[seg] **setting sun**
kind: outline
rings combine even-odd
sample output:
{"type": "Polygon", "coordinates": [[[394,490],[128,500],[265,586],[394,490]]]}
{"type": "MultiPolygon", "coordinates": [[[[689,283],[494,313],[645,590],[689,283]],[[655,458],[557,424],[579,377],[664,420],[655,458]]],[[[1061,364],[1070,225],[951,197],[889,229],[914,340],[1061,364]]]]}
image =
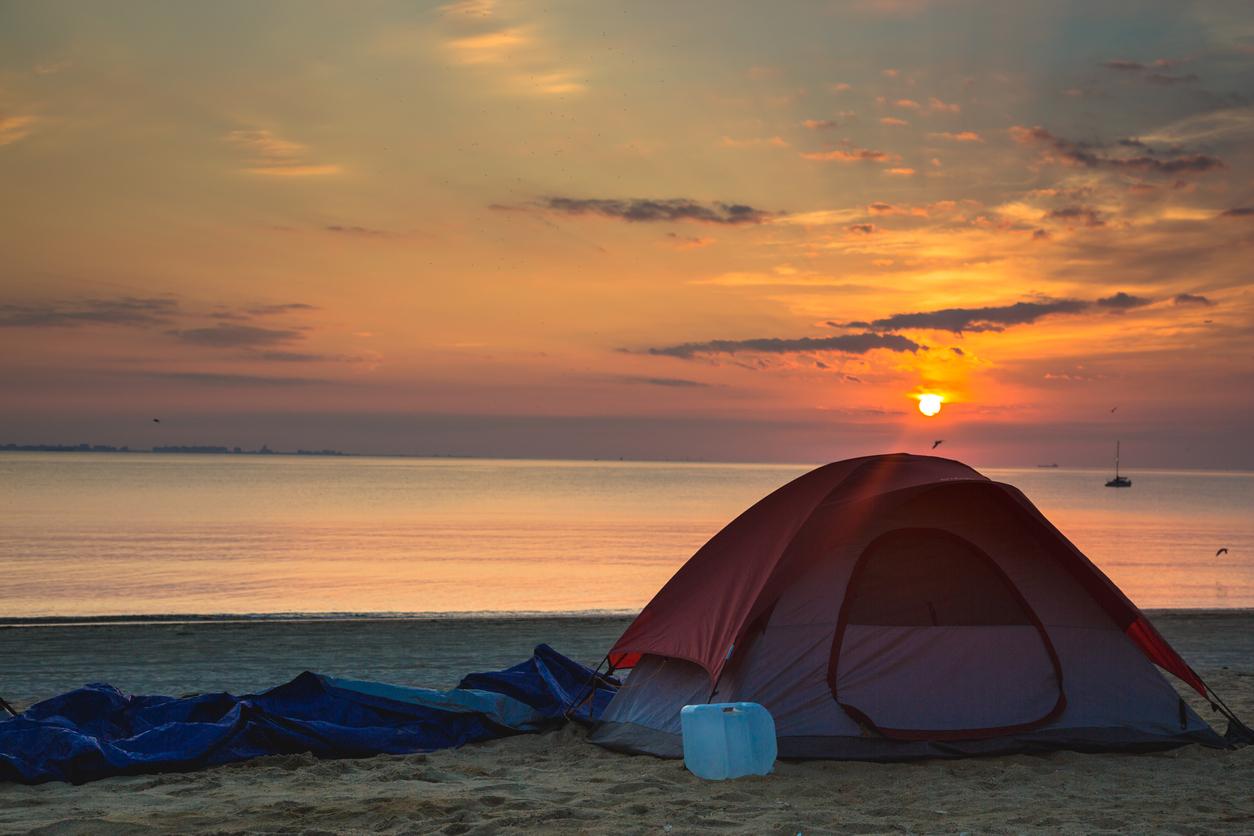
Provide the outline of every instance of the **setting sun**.
{"type": "Polygon", "coordinates": [[[929,393],[918,396],[918,409],[924,415],[929,417],[934,416],[939,413],[944,399],[942,395],[929,393]]]}

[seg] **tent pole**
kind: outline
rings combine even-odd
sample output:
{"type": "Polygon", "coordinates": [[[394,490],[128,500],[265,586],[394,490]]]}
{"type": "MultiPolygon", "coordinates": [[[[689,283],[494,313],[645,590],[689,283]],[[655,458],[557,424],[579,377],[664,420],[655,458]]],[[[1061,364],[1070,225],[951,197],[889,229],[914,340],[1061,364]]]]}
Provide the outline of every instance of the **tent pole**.
{"type": "Polygon", "coordinates": [[[1203,681],[1213,710],[1217,711],[1228,720],[1229,726],[1224,736],[1227,741],[1235,747],[1254,744],[1254,731],[1238,718],[1235,714],[1214,691],[1209,684],[1203,681]]]}
{"type": "Polygon", "coordinates": [[[563,714],[564,719],[569,720],[571,714],[576,707],[582,704],[587,697],[595,693],[595,682],[600,675],[601,666],[610,660],[608,652],[598,664],[582,689],[578,691],[573,699],[566,707],[563,714]]]}
{"type": "Polygon", "coordinates": [[[1,708],[13,717],[17,717],[18,713],[9,703],[2,698],[0,698],[0,708],[1,708]]]}

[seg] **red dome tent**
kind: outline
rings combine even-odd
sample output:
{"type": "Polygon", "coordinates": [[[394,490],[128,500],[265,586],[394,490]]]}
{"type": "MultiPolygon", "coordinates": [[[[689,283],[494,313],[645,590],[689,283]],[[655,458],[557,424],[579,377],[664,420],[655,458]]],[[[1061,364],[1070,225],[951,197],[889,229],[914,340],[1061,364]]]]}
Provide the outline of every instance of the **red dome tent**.
{"type": "Polygon", "coordinates": [[[697,552],[655,596],[608,653],[613,668],[634,668],[591,739],[611,748],[669,756],[681,755],[679,708],[697,702],[751,701],[763,703],[775,716],[781,756],[883,759],[1062,747],[1128,749],[1196,742],[1223,746],[1223,740],[1192,711],[1151,662],[1178,676],[1209,700],[1205,684],[1113,583],[1048,522],[1016,488],[989,480],[964,464],[940,458],[898,454],[846,460],[819,468],[776,490],[734,520],[697,552]]]}

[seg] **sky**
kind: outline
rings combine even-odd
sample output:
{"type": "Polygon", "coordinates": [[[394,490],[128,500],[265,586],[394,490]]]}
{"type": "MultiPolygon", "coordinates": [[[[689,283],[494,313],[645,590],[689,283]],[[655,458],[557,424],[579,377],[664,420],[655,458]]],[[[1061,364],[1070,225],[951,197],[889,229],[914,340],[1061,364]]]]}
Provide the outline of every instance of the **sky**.
{"type": "Polygon", "coordinates": [[[456,0],[452,2],[0,2],[0,443],[201,444],[342,449],[366,453],[817,462],[877,452],[939,452],[977,464],[1109,467],[1118,439],[1126,466],[1254,469],[1254,11],[1247,2],[969,2],[965,0],[855,0],[807,3],[456,0]],[[916,409],[924,392],[945,398],[935,418],[916,409]]]}

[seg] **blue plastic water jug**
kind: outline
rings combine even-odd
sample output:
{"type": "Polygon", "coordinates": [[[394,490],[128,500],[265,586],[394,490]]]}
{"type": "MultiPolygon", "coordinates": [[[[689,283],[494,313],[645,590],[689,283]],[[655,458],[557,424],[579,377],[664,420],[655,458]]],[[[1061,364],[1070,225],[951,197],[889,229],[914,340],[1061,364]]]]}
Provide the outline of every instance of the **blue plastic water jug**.
{"type": "Polygon", "coordinates": [[[754,774],[763,775],[771,773],[777,754],[777,742],[773,718],[763,706],[755,703],[738,702],[684,706],[681,711],[682,733],[685,767],[699,777],[710,780],[720,780],[754,774]]]}

